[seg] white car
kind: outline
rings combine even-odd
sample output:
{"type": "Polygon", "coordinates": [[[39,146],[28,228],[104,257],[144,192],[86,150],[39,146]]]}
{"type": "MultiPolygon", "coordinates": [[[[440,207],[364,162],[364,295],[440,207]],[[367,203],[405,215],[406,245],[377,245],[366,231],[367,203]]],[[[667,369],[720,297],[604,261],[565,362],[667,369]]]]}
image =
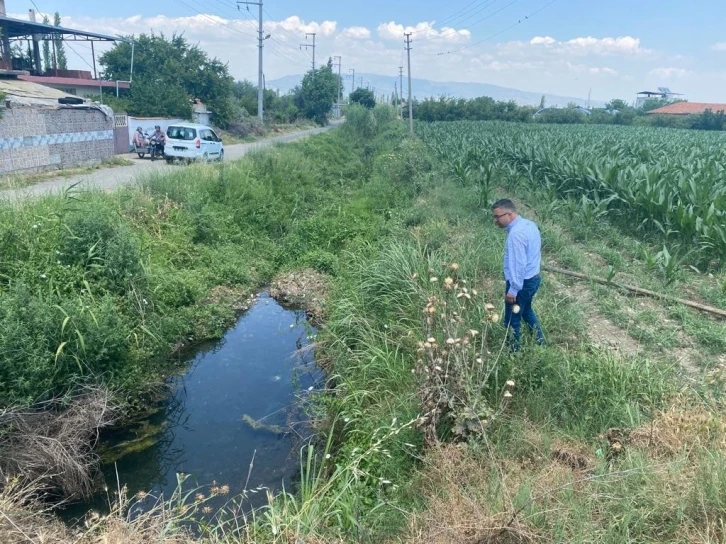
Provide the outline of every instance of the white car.
{"type": "Polygon", "coordinates": [[[168,127],[166,134],[166,142],[164,151],[167,162],[171,163],[175,160],[199,160],[208,161],[213,160],[222,161],[224,157],[224,147],[221,139],[213,129],[205,125],[193,124],[175,124],[168,127]]]}

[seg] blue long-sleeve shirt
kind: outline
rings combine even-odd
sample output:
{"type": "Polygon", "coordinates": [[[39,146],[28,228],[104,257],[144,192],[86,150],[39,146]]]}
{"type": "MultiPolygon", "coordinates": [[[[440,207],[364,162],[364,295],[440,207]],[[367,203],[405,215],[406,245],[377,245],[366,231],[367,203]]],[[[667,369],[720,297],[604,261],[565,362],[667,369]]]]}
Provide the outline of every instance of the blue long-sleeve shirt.
{"type": "Polygon", "coordinates": [[[540,273],[541,253],[541,238],[539,230],[535,223],[521,217],[516,217],[505,229],[507,233],[504,249],[503,265],[505,279],[511,284],[507,292],[515,297],[522,288],[524,280],[532,278],[540,273]]]}

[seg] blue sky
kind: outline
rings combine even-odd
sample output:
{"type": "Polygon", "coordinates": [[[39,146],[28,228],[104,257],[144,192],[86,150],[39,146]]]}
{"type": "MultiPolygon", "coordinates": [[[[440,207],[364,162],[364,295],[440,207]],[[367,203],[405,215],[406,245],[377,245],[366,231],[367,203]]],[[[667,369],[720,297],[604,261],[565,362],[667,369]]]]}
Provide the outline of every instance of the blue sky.
{"type": "MultiPolygon", "coordinates": [[[[344,71],[354,66],[359,72],[395,74],[402,59],[403,29],[415,28],[412,59],[415,77],[443,81],[471,81],[491,83],[530,91],[585,96],[592,89],[593,99],[632,98],[636,91],[666,85],[695,101],[726,102],[726,9],[717,0],[700,0],[696,2],[630,1],[523,0],[465,0],[446,2],[427,0],[369,0],[364,2],[268,0],[265,4],[265,28],[274,38],[267,42],[265,74],[269,79],[302,72],[311,55],[298,47],[306,31],[318,32],[318,59],[341,54],[344,71]]],[[[160,0],[149,2],[102,2],[87,0],[34,0],[41,11],[61,11],[65,24],[105,32],[181,32],[220,59],[229,62],[232,74],[239,78],[255,78],[256,72],[253,14],[236,12],[234,0],[160,0]]],[[[32,4],[29,0],[5,0],[9,14],[25,14],[32,4]]],[[[89,57],[82,47],[76,47],[81,69],[89,57]]]]}

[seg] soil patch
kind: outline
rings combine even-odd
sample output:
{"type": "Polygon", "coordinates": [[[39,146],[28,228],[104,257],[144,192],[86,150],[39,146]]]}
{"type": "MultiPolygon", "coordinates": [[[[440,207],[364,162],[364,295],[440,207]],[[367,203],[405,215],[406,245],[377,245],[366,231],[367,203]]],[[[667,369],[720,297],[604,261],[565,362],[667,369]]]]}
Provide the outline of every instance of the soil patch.
{"type": "Polygon", "coordinates": [[[278,275],[273,281],[269,291],[271,296],[280,303],[302,307],[306,312],[312,323],[316,325],[323,321],[325,312],[325,302],[329,289],[330,277],[311,269],[302,269],[278,275]]]}
{"type": "MultiPolygon", "coordinates": [[[[594,346],[610,350],[625,356],[637,356],[641,351],[641,345],[629,335],[627,331],[614,324],[596,311],[591,311],[586,314],[585,318],[587,322],[585,327],[589,341],[594,346]]],[[[592,309],[596,308],[596,303],[588,287],[579,283],[575,283],[566,286],[553,274],[551,278],[558,291],[562,292],[578,301],[578,303],[592,309]]]]}

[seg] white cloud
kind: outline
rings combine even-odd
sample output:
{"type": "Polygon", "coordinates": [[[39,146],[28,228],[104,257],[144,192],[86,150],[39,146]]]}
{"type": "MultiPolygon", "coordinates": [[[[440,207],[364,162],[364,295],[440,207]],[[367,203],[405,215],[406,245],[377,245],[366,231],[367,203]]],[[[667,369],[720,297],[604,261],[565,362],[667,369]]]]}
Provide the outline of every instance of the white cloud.
{"type": "Polygon", "coordinates": [[[617,76],[618,74],[619,73],[615,70],[611,68],[607,67],[592,67],[590,68],[589,69],[590,73],[597,74],[603,74],[613,76],[617,76]]]}
{"type": "Polygon", "coordinates": [[[542,37],[540,36],[536,36],[529,41],[530,45],[552,45],[556,43],[556,40],[550,36],[546,36],[542,37]]]}
{"type": "Polygon", "coordinates": [[[711,49],[715,51],[726,51],[726,42],[719,42],[712,45],[711,49]]]}
{"type": "Polygon", "coordinates": [[[314,22],[306,23],[297,16],[291,16],[282,21],[277,22],[273,21],[264,22],[264,26],[267,31],[273,31],[280,29],[289,33],[298,34],[302,36],[306,33],[315,33],[321,36],[329,36],[335,33],[337,28],[337,22],[333,21],[324,21],[321,23],[314,22]]]}
{"type": "Polygon", "coordinates": [[[369,39],[371,36],[371,32],[368,28],[360,26],[352,26],[344,29],[340,34],[340,36],[345,38],[360,39],[369,39]]]}
{"type": "Polygon", "coordinates": [[[665,79],[682,78],[687,76],[692,73],[688,70],[676,67],[661,67],[650,70],[649,75],[656,77],[665,79]]]}
{"type": "Polygon", "coordinates": [[[573,38],[564,42],[558,41],[549,36],[542,37],[536,36],[530,40],[529,45],[534,46],[546,46],[550,48],[554,47],[556,51],[563,54],[584,55],[600,55],[604,56],[613,55],[642,55],[652,52],[642,47],[640,39],[630,36],[597,38],[590,36],[573,38]]]}
{"type": "MultiPolygon", "coordinates": [[[[439,28],[426,21],[409,27],[392,21],[372,28],[354,24],[343,28],[335,21],[312,21],[293,16],[280,20],[265,20],[264,27],[273,37],[264,44],[264,71],[268,82],[286,75],[301,74],[310,67],[312,49],[299,50],[307,32],[316,32],[316,64],[320,65],[336,54],[342,56],[342,72],[349,75],[345,81],[346,91],[351,88],[350,70],[355,69],[356,75],[371,74],[397,76],[399,64],[405,65],[404,32],[413,32],[412,72],[414,77],[439,81],[462,81],[486,83],[541,93],[586,97],[591,87],[595,98],[606,100],[615,96],[628,97],[648,85],[669,84],[692,100],[719,101],[718,93],[726,81],[726,70],[700,65],[701,59],[680,58],[677,51],[651,51],[635,36],[608,37],[574,36],[563,39],[547,34],[533,35],[521,41],[487,43],[460,48],[480,39],[466,30],[439,28]]],[[[122,18],[80,16],[63,18],[63,25],[108,34],[164,33],[169,38],[173,33],[182,34],[191,43],[197,44],[211,56],[228,63],[231,75],[238,79],[257,80],[257,23],[253,17],[230,8],[226,13],[217,4],[205,15],[193,14],[177,17],[159,15],[150,17],[135,15],[122,18]]],[[[67,51],[71,68],[92,71],[90,46],[81,42],[69,42],[67,51]]],[[[110,46],[97,42],[95,49],[97,57],[110,46]]],[[[720,51],[719,43],[710,47],[720,51]]]]}
{"type": "Polygon", "coordinates": [[[438,40],[438,43],[445,42],[463,42],[468,41],[471,37],[471,32],[466,29],[457,30],[450,27],[443,27],[439,30],[433,29],[433,24],[429,22],[421,22],[414,26],[404,26],[393,21],[386,23],[381,23],[377,29],[380,38],[386,40],[404,40],[404,33],[413,33],[412,39],[414,42],[421,41],[438,40]]]}

